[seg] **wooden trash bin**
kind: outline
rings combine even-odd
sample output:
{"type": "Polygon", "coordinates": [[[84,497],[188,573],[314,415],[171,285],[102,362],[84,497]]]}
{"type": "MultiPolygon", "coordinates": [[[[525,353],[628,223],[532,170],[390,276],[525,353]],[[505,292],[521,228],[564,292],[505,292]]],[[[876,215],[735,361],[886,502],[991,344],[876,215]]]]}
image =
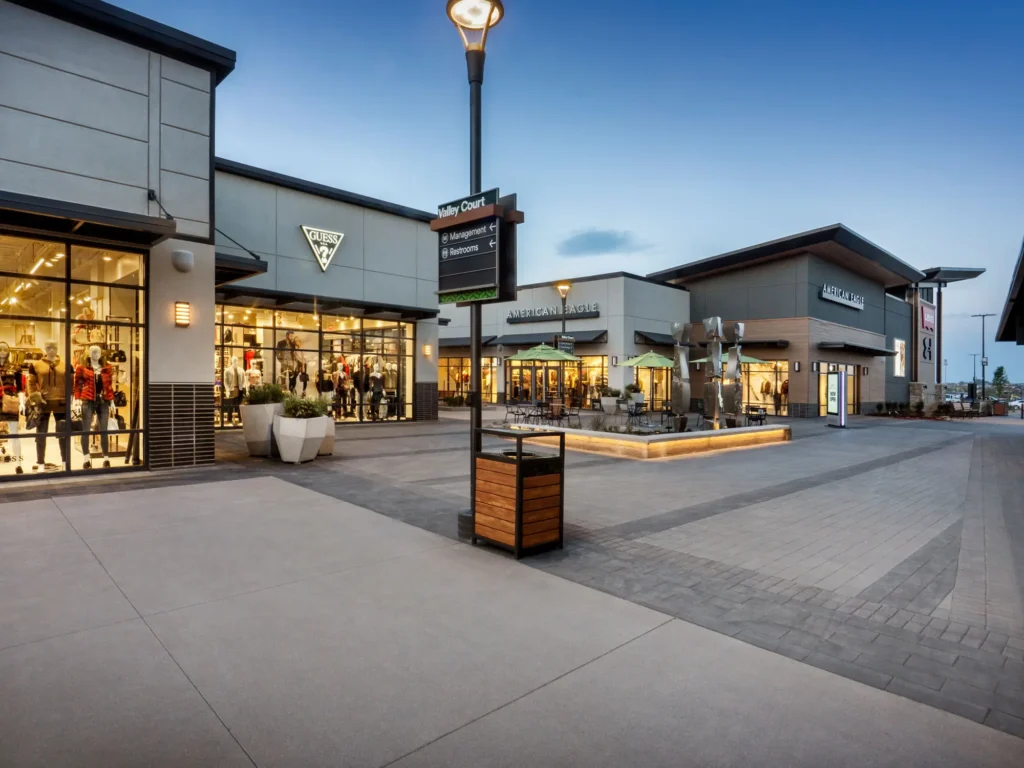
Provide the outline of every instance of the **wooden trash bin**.
{"type": "Polygon", "coordinates": [[[481,429],[480,434],[498,436],[515,441],[515,448],[496,452],[479,452],[474,456],[473,511],[473,544],[482,541],[512,551],[516,558],[563,546],[564,474],[565,439],[563,432],[526,432],[518,430],[481,429]],[[523,441],[542,437],[558,439],[558,455],[537,455],[523,449],[523,441]]]}

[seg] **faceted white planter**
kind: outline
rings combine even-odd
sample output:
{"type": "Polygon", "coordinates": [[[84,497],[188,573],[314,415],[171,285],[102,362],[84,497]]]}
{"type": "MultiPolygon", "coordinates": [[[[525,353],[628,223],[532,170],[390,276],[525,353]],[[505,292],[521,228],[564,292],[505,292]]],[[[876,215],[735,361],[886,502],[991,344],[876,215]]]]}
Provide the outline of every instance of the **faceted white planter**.
{"type": "Polygon", "coordinates": [[[324,431],[325,435],[319,450],[318,455],[323,456],[333,455],[335,443],[335,423],[333,418],[329,416],[319,417],[324,423],[324,431]]]}
{"type": "Polygon", "coordinates": [[[614,416],[617,411],[617,398],[613,397],[601,397],[600,400],[602,409],[604,413],[610,416],[614,416]]]}
{"type": "Polygon", "coordinates": [[[273,455],[275,451],[273,436],[273,428],[274,418],[283,414],[283,403],[247,405],[239,406],[243,427],[244,436],[250,456],[257,457],[261,456],[268,457],[273,455]]]}
{"type": "Polygon", "coordinates": [[[303,463],[315,459],[325,439],[325,432],[322,418],[301,419],[289,418],[279,415],[274,417],[273,432],[282,461],[288,463],[303,463]]]}

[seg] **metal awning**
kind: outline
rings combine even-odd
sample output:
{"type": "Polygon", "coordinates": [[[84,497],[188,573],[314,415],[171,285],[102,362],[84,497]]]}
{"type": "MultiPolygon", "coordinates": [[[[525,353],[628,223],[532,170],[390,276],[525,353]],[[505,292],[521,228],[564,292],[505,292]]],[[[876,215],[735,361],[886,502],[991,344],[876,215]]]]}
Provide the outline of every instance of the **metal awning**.
{"type": "Polygon", "coordinates": [[[637,344],[643,344],[659,346],[675,346],[675,339],[669,334],[637,330],[634,334],[634,342],[637,344]]]}
{"type": "MultiPolygon", "coordinates": [[[[532,346],[543,343],[551,343],[556,333],[548,332],[546,333],[516,334],[501,335],[484,343],[488,346],[504,345],[509,346],[532,346]]],[[[598,343],[607,341],[607,330],[591,330],[587,331],[569,331],[565,335],[573,337],[576,343],[598,343]]]]}
{"type": "Polygon", "coordinates": [[[4,191],[0,191],[0,225],[30,231],[43,231],[54,234],[147,248],[175,235],[177,226],[174,220],[61,201],[4,191]]]}
{"type": "Polygon", "coordinates": [[[898,352],[885,348],[847,342],[819,342],[818,348],[824,350],[841,351],[875,357],[882,356],[895,356],[898,352]]]}
{"type": "MultiPolygon", "coordinates": [[[[470,337],[440,337],[437,345],[441,348],[460,348],[462,347],[469,348],[471,341],[470,337]]],[[[482,344],[486,345],[495,337],[491,336],[482,336],[482,344]]]]}
{"type": "MultiPolygon", "coordinates": [[[[743,338],[739,343],[741,347],[773,347],[783,349],[789,347],[789,341],[784,339],[759,339],[755,338],[751,339],[743,338]]],[[[708,341],[699,342],[700,346],[708,346],[708,341]]],[[[723,341],[723,346],[727,346],[732,343],[723,341]]]]}
{"type": "Polygon", "coordinates": [[[270,309],[293,312],[314,313],[393,321],[412,321],[436,317],[439,310],[386,304],[349,299],[340,299],[251,288],[241,284],[232,284],[216,290],[215,302],[239,307],[270,309]]]}
{"type": "Polygon", "coordinates": [[[239,256],[222,253],[215,253],[215,286],[219,287],[240,280],[266,273],[268,268],[267,262],[263,260],[258,260],[250,256],[239,256]]]}

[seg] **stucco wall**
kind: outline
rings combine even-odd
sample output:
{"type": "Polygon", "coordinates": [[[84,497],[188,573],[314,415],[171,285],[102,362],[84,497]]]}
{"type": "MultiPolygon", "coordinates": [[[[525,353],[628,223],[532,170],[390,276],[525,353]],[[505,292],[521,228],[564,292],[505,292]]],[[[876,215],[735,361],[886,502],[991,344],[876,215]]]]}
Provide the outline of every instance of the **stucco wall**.
{"type": "Polygon", "coordinates": [[[149,296],[149,380],[153,383],[213,383],[213,365],[212,352],[215,335],[214,280],[214,251],[211,245],[179,240],[168,240],[153,248],[150,253],[149,296]],[[171,253],[176,250],[186,250],[194,253],[194,269],[188,273],[180,273],[171,265],[171,253]],[[174,321],[174,303],[180,301],[190,302],[191,306],[191,325],[186,328],[176,327],[174,321]]]}
{"type": "Polygon", "coordinates": [[[212,77],[210,73],[37,12],[0,0],[0,188],[18,193],[146,215],[160,216],[159,207],[147,199],[147,190],[154,189],[169,212],[177,219],[178,234],[209,238],[210,115],[212,77]]]}

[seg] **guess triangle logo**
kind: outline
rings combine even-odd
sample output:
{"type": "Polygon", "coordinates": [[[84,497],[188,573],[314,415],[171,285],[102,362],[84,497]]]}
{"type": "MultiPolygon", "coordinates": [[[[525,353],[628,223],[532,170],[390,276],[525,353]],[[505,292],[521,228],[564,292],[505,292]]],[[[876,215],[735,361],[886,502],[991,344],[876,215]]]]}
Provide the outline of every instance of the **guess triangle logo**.
{"type": "Polygon", "coordinates": [[[300,226],[322,270],[326,271],[340,245],[344,234],[302,225],[300,226]]]}

